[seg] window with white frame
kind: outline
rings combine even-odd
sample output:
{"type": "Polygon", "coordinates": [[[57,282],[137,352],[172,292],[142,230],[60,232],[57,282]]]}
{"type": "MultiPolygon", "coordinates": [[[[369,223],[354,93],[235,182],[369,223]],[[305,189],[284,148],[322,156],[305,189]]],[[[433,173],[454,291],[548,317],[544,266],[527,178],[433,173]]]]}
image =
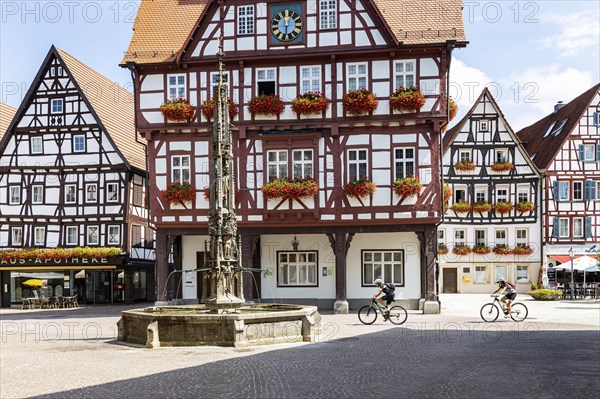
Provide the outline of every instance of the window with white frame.
{"type": "Polygon", "coordinates": [[[445,244],[445,230],[443,229],[438,229],[438,244],[445,244]]]}
{"type": "Polygon", "coordinates": [[[34,230],[34,245],[40,246],[44,246],[45,244],[45,227],[35,227],[34,230]]]}
{"type": "Polygon", "coordinates": [[[288,150],[276,150],[274,151],[268,151],[267,156],[268,182],[276,179],[288,179],[288,150]]]}
{"type": "Polygon", "coordinates": [[[42,185],[35,185],[33,186],[32,187],[32,204],[42,204],[44,201],[44,186],[42,185]]]}
{"type": "Polygon", "coordinates": [[[318,286],[317,273],[317,251],[306,252],[302,251],[294,251],[292,252],[278,252],[278,286],[318,286]]]}
{"type": "Polygon", "coordinates": [[[190,182],[190,157],[187,155],[175,155],[171,157],[171,182],[181,184],[190,182]]]}
{"type": "Polygon", "coordinates": [[[320,28],[321,30],[332,29],[337,29],[337,0],[320,0],[319,2],[320,28]]]}
{"type": "Polygon", "coordinates": [[[11,227],[11,245],[14,246],[19,246],[23,245],[23,227],[11,227]]]}
{"type": "Polygon", "coordinates": [[[486,234],[486,230],[482,229],[476,229],[475,232],[475,246],[479,247],[480,246],[487,246],[486,234]]]}
{"type": "Polygon", "coordinates": [[[63,68],[59,66],[57,69],[57,74],[58,76],[62,76],[63,74],[63,68]]]}
{"type": "Polygon", "coordinates": [[[172,100],[180,98],[186,98],[186,74],[175,74],[173,75],[168,75],[168,90],[169,100],[172,100]]]}
{"type": "Polygon", "coordinates": [[[507,230],[505,229],[496,229],[495,232],[495,245],[498,246],[503,245],[507,245],[507,230]]]}
{"type": "Polygon", "coordinates": [[[66,229],[65,235],[66,235],[65,239],[66,245],[78,245],[79,226],[67,226],[66,229]]]}
{"type": "Polygon", "coordinates": [[[76,152],[85,152],[86,150],[86,136],[84,135],[74,135],[73,138],[73,151],[76,152]]]}
{"type": "Polygon", "coordinates": [[[260,68],[256,70],[257,90],[258,95],[263,94],[267,95],[276,94],[276,68],[260,68]]]}
{"type": "Polygon", "coordinates": [[[302,94],[309,92],[321,92],[321,66],[309,66],[300,68],[301,84],[300,90],[302,94]]]}
{"type": "Polygon", "coordinates": [[[488,132],[489,130],[489,121],[487,120],[480,120],[479,125],[479,130],[482,132],[488,132]]]}
{"type": "Polygon", "coordinates": [[[494,281],[498,281],[502,279],[505,281],[508,281],[508,267],[506,266],[495,266],[495,277],[494,281]]]}
{"type": "Polygon", "coordinates": [[[43,138],[41,137],[31,137],[31,153],[34,154],[39,154],[43,153],[43,138]]]}
{"type": "Polygon", "coordinates": [[[292,150],[292,159],[293,177],[303,179],[313,176],[313,150],[292,150]]]}
{"type": "Polygon", "coordinates": [[[454,246],[464,246],[466,243],[466,233],[464,229],[457,229],[455,230],[454,231],[454,246]]]}
{"type": "Polygon", "coordinates": [[[528,283],[529,281],[529,270],[528,266],[523,266],[517,265],[516,270],[516,282],[519,283],[528,283]]]}
{"type": "Polygon", "coordinates": [[[558,181],[554,184],[558,184],[558,200],[561,201],[568,201],[569,199],[569,182],[565,181],[558,181]]]}
{"type": "Polygon", "coordinates": [[[453,195],[454,201],[455,203],[464,202],[468,201],[467,200],[466,190],[461,188],[455,188],[454,193],[454,197],[453,195]]]}
{"type": "Polygon", "coordinates": [[[99,243],[99,227],[97,226],[88,226],[87,229],[87,245],[98,245],[99,243]]]}
{"type": "Polygon", "coordinates": [[[90,203],[97,202],[97,185],[96,183],[92,183],[90,184],[86,184],[86,202],[90,203]]]}
{"type": "Polygon", "coordinates": [[[380,278],[386,283],[394,283],[395,285],[404,286],[404,255],[402,250],[364,250],[362,253],[362,283],[366,286],[373,286],[376,279],[380,278]]]}
{"type": "Polygon", "coordinates": [[[56,114],[63,113],[63,99],[51,99],[51,114],[56,114]]]}
{"type": "Polygon", "coordinates": [[[65,185],[65,203],[70,204],[76,203],[77,201],[77,185],[73,184],[69,184],[65,185]]]}
{"type": "Polygon", "coordinates": [[[583,145],[584,151],[583,150],[584,157],[583,161],[589,162],[590,161],[596,161],[596,149],[594,144],[585,144],[583,145]]]}
{"type": "Polygon", "coordinates": [[[367,87],[367,63],[348,63],[347,66],[347,82],[348,90],[356,90],[367,87]]]}
{"type": "Polygon", "coordinates": [[[459,160],[460,162],[471,161],[472,159],[470,150],[459,150],[459,160]]]}
{"type": "Polygon", "coordinates": [[[476,189],[475,192],[475,201],[478,202],[483,202],[487,200],[487,190],[485,189],[476,189]]]}
{"type": "Polygon", "coordinates": [[[508,190],[503,188],[500,188],[496,190],[496,201],[499,202],[508,202],[508,190]]]}
{"type": "Polygon", "coordinates": [[[106,194],[107,198],[107,202],[118,202],[119,200],[119,183],[113,182],[111,183],[107,183],[107,192],[106,194]]]}
{"type": "Polygon", "coordinates": [[[396,179],[402,179],[406,177],[415,175],[415,148],[395,148],[395,165],[396,179]]]}
{"type": "Polygon", "coordinates": [[[367,153],[366,149],[354,149],[352,150],[348,150],[348,177],[349,181],[357,181],[367,177],[368,168],[367,153]]]}
{"type": "MultiPolygon", "coordinates": [[[[215,97],[215,87],[217,87],[219,82],[219,73],[217,72],[211,72],[210,76],[211,96],[215,97]]],[[[223,76],[223,83],[226,83],[225,84],[229,82],[229,72],[225,72],[223,76]]]]}
{"type": "Polygon", "coordinates": [[[569,220],[568,218],[560,218],[559,221],[559,237],[564,238],[570,237],[569,220]]]}
{"type": "Polygon", "coordinates": [[[583,190],[583,182],[579,181],[574,181],[573,184],[573,200],[576,201],[580,201],[584,199],[583,190]]]}
{"type": "Polygon", "coordinates": [[[254,5],[245,5],[243,6],[238,6],[238,18],[237,22],[238,32],[239,35],[247,35],[254,34],[254,5]]]}
{"type": "Polygon", "coordinates": [[[119,245],[120,243],[120,226],[118,225],[109,225],[107,228],[108,232],[107,241],[107,245],[119,245]]]}
{"type": "Polygon", "coordinates": [[[54,77],[56,75],[56,71],[55,67],[51,67],[50,70],[50,77],[54,77]]]}
{"type": "Polygon", "coordinates": [[[484,266],[475,266],[475,283],[487,283],[487,274],[486,267],[484,266]]]}
{"type": "Polygon", "coordinates": [[[394,61],[394,75],[395,87],[396,89],[401,87],[408,88],[415,85],[416,80],[415,77],[415,61],[394,61]]]}
{"type": "Polygon", "coordinates": [[[19,186],[9,186],[9,204],[13,205],[16,204],[20,204],[21,202],[21,187],[19,186]]]}
{"type": "Polygon", "coordinates": [[[529,201],[529,189],[523,188],[519,188],[517,192],[517,202],[525,202],[529,201]]]}
{"type": "Polygon", "coordinates": [[[508,162],[508,150],[504,149],[500,149],[496,150],[496,162],[508,162]]]}
{"type": "Polygon", "coordinates": [[[528,230],[526,229],[516,229],[516,245],[519,246],[525,246],[529,245],[528,238],[528,230]]]}
{"type": "Polygon", "coordinates": [[[583,218],[577,217],[579,218],[573,218],[573,237],[583,237],[584,233],[584,227],[583,218]]]}

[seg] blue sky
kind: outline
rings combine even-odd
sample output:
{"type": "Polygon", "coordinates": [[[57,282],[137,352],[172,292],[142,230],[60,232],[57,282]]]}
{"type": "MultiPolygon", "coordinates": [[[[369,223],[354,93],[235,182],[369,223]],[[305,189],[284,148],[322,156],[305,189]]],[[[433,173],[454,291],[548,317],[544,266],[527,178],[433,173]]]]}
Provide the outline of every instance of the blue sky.
{"type": "MultiPolygon", "coordinates": [[[[567,102],[600,81],[600,1],[470,1],[466,0],[463,14],[469,47],[455,51],[451,73],[451,93],[459,105],[458,121],[486,84],[497,98],[509,123],[517,130],[550,113],[554,104],[560,100],[567,102]]],[[[0,100],[17,107],[34,77],[50,46],[54,44],[121,85],[130,85],[130,74],[118,66],[132,35],[132,26],[139,0],[61,1],[24,1],[0,0],[0,100]]]]}

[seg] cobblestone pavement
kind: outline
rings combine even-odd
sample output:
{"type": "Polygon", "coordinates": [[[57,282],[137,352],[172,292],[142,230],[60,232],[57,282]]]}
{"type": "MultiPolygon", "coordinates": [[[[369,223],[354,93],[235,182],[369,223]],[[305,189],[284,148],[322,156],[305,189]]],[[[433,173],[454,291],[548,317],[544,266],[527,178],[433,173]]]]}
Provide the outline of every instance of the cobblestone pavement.
{"type": "Polygon", "coordinates": [[[479,309],[489,295],[442,295],[442,315],[423,315],[411,310],[407,323],[397,328],[379,320],[371,326],[360,325],[355,313],[344,315],[324,314],[319,343],[277,345],[242,349],[211,347],[167,348],[151,349],[115,343],[116,325],[120,311],[131,308],[122,306],[27,311],[0,309],[0,398],[40,397],[63,398],[309,398],[379,398],[383,397],[448,398],[480,398],[510,396],[517,398],[576,398],[599,397],[600,390],[600,302],[586,301],[534,302],[522,298],[529,308],[529,318],[520,324],[500,318],[496,323],[484,323],[479,316],[479,309]]]}

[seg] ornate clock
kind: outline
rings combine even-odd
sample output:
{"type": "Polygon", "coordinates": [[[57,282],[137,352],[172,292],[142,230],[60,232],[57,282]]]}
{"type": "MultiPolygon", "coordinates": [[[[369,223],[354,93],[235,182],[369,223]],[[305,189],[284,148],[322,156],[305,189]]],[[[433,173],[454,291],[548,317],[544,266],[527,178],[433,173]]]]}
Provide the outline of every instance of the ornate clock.
{"type": "Polygon", "coordinates": [[[303,23],[301,15],[295,10],[288,8],[284,8],[275,13],[272,18],[271,25],[272,34],[275,39],[281,42],[289,42],[296,41],[300,36],[303,30],[303,23]]]}

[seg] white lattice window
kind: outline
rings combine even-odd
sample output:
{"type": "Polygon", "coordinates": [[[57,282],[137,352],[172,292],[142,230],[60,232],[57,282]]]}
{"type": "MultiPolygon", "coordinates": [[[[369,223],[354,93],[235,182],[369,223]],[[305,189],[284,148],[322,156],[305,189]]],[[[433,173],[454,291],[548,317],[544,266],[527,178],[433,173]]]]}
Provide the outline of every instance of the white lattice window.
{"type": "Polygon", "coordinates": [[[558,184],[558,200],[561,201],[568,201],[569,199],[569,182],[565,181],[558,181],[554,184],[558,184]]]}
{"type": "Polygon", "coordinates": [[[476,229],[475,232],[475,245],[478,246],[486,246],[487,244],[486,234],[486,230],[480,229],[476,229]]]}
{"type": "Polygon", "coordinates": [[[45,227],[35,227],[34,230],[34,245],[39,246],[44,246],[45,244],[45,227]]]}
{"type": "Polygon", "coordinates": [[[507,230],[503,229],[497,229],[495,232],[495,245],[498,246],[503,245],[507,245],[507,230]]]}
{"type": "Polygon", "coordinates": [[[566,238],[570,236],[569,222],[569,218],[560,218],[559,221],[559,237],[564,238],[566,238]]]}
{"type": "Polygon", "coordinates": [[[238,21],[237,19],[238,33],[240,35],[247,35],[254,34],[254,18],[255,14],[253,5],[248,5],[246,6],[238,6],[238,21]]]}
{"type": "Polygon", "coordinates": [[[504,149],[500,149],[496,150],[496,162],[504,162],[502,163],[508,162],[508,150],[504,149]]]}
{"type": "Polygon", "coordinates": [[[41,137],[31,137],[31,153],[34,154],[42,154],[43,152],[43,138],[41,137]]]}
{"type": "Polygon", "coordinates": [[[485,266],[476,266],[475,269],[475,283],[487,283],[487,271],[485,266]]]}
{"type": "Polygon", "coordinates": [[[32,204],[42,204],[44,201],[44,186],[42,185],[35,185],[33,186],[32,187],[32,204]]]}
{"type": "Polygon", "coordinates": [[[87,184],[86,187],[86,202],[91,202],[89,203],[97,202],[97,184],[93,183],[94,184],[87,184]]]}
{"type": "Polygon", "coordinates": [[[292,252],[278,252],[278,286],[318,286],[317,273],[317,252],[309,252],[296,251],[292,252]]]}
{"type": "Polygon", "coordinates": [[[415,152],[414,148],[396,148],[394,152],[395,154],[395,165],[396,179],[401,179],[406,177],[415,175],[415,152]]]}
{"type": "Polygon", "coordinates": [[[69,185],[65,185],[65,203],[68,204],[72,204],[77,202],[77,185],[73,184],[67,184],[69,185]]]}
{"type": "Polygon", "coordinates": [[[172,178],[171,182],[181,184],[190,182],[190,157],[186,155],[187,156],[172,156],[171,170],[172,174],[172,178]]]}
{"type": "Polygon", "coordinates": [[[119,245],[120,243],[120,226],[116,225],[111,225],[107,227],[108,234],[107,241],[108,246],[109,245],[119,245]]]}
{"type": "Polygon", "coordinates": [[[313,150],[295,150],[292,152],[293,156],[292,160],[293,174],[293,178],[299,178],[304,179],[309,177],[313,177],[313,150]]]}
{"type": "Polygon", "coordinates": [[[517,229],[516,232],[516,245],[519,246],[524,246],[529,245],[528,238],[528,230],[526,229],[517,229]]]}
{"type": "Polygon", "coordinates": [[[508,281],[508,267],[506,266],[496,266],[495,269],[495,280],[493,281],[498,281],[502,279],[506,281],[508,281]]]}
{"type": "Polygon", "coordinates": [[[309,92],[321,92],[321,67],[317,66],[311,66],[307,67],[300,67],[301,79],[301,94],[309,92]]]}
{"type": "Polygon", "coordinates": [[[107,202],[118,202],[119,200],[119,183],[107,183],[107,202]]]}
{"type": "Polygon", "coordinates": [[[362,179],[367,178],[368,168],[367,150],[358,149],[356,150],[348,150],[348,177],[349,181],[357,181],[362,179]]]}
{"type": "Polygon", "coordinates": [[[277,94],[276,87],[276,68],[261,68],[256,70],[257,94],[267,94],[265,95],[277,94]]]}
{"type": "Polygon", "coordinates": [[[574,183],[573,181],[573,200],[576,201],[580,201],[584,199],[583,192],[583,182],[579,181],[575,181],[574,183]]]}
{"type": "Polygon", "coordinates": [[[87,229],[87,245],[98,245],[99,243],[99,227],[97,226],[88,226],[87,229]]]}
{"type": "Polygon", "coordinates": [[[168,94],[170,101],[178,98],[186,98],[186,74],[177,74],[175,75],[168,75],[168,94]]]}
{"type": "Polygon", "coordinates": [[[386,283],[393,283],[400,286],[404,285],[404,255],[402,250],[385,250],[381,251],[369,250],[365,250],[362,254],[362,284],[368,286],[373,286],[376,279],[380,278],[386,283]]]}
{"type": "Polygon", "coordinates": [[[500,188],[496,190],[496,201],[499,202],[508,202],[508,190],[504,188],[500,188]]]}
{"type": "Polygon", "coordinates": [[[268,151],[267,156],[268,182],[276,179],[288,179],[288,150],[277,150],[275,151],[268,151]]]}
{"type": "Polygon", "coordinates": [[[415,61],[394,61],[394,68],[395,88],[399,88],[401,87],[408,88],[415,85],[415,61]]]}
{"type": "Polygon", "coordinates": [[[482,202],[487,200],[487,190],[485,189],[476,189],[475,192],[475,201],[478,202],[482,202]]]}
{"type": "Polygon", "coordinates": [[[529,201],[529,189],[521,188],[519,188],[517,192],[517,202],[525,202],[529,201]]]}
{"type": "Polygon", "coordinates": [[[21,187],[19,186],[10,186],[9,189],[9,202],[11,205],[20,204],[21,202],[21,187]]]}
{"type": "Polygon", "coordinates": [[[454,231],[454,246],[464,246],[466,243],[466,233],[464,229],[457,229],[455,230],[454,231]]]}
{"type": "Polygon", "coordinates": [[[66,245],[78,245],[78,240],[79,230],[78,226],[67,226],[66,229],[66,245]]]}
{"type": "Polygon", "coordinates": [[[470,161],[472,160],[471,151],[469,150],[460,150],[459,153],[459,161],[461,162],[470,161]]]}
{"type": "Polygon", "coordinates": [[[528,283],[529,281],[529,267],[527,266],[523,266],[517,265],[516,272],[516,282],[519,283],[528,283]]]}
{"type": "Polygon", "coordinates": [[[12,227],[11,230],[11,245],[14,246],[19,246],[23,245],[23,227],[12,227]]]}
{"type": "Polygon", "coordinates": [[[63,113],[63,99],[51,99],[51,110],[50,108],[51,114],[56,114],[63,113]]]}
{"type": "Polygon", "coordinates": [[[441,244],[445,244],[445,230],[443,229],[438,229],[438,245],[441,244]]]}
{"type": "Polygon", "coordinates": [[[84,135],[74,135],[73,138],[73,151],[76,152],[85,152],[86,150],[86,136],[84,135]]]}
{"type": "Polygon", "coordinates": [[[574,218],[573,221],[573,237],[578,237],[580,238],[584,236],[584,227],[583,218],[574,218]]]}
{"type": "Polygon", "coordinates": [[[367,74],[368,72],[367,63],[348,63],[347,66],[347,82],[348,90],[356,90],[367,87],[367,74]]]}
{"type": "Polygon", "coordinates": [[[320,11],[319,9],[320,21],[320,30],[333,29],[337,29],[337,0],[320,0],[319,3],[320,11]]]}

